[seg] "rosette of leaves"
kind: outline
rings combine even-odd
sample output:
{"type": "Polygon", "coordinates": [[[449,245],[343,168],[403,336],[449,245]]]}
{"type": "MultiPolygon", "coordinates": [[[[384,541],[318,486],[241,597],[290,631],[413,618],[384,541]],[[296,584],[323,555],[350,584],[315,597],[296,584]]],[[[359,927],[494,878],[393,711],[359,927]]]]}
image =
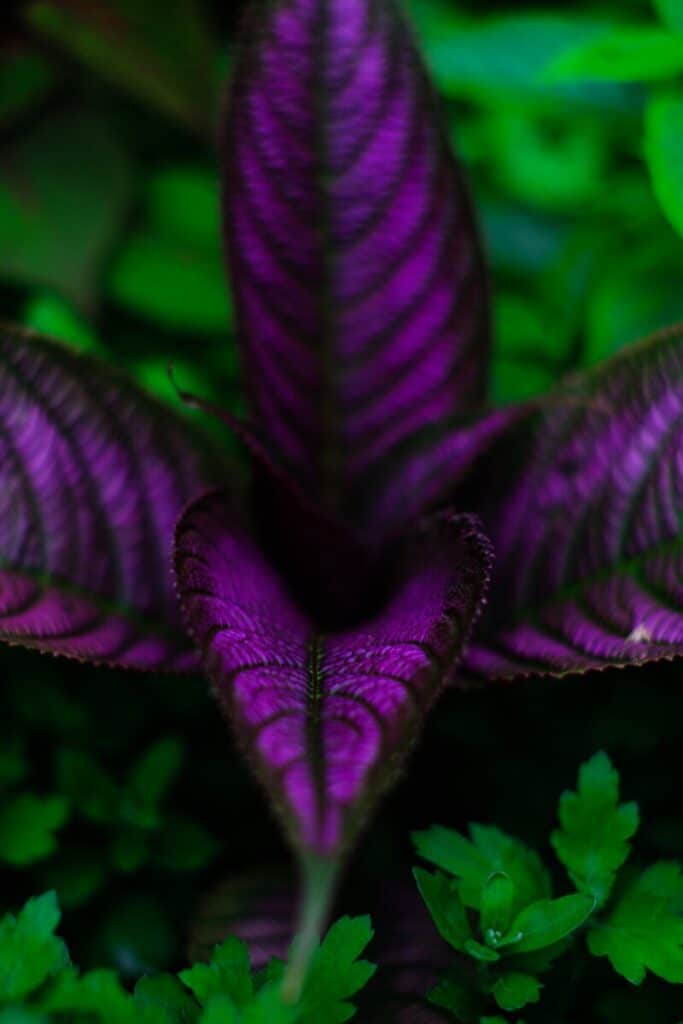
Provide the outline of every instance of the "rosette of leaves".
{"type": "Polygon", "coordinates": [[[427,713],[443,688],[465,673],[483,680],[561,674],[674,657],[682,652],[680,438],[683,407],[681,331],[672,329],[589,374],[572,380],[535,407],[486,409],[490,303],[483,261],[465,186],[444,138],[435,99],[406,25],[391,0],[253,0],[223,131],[224,226],[251,411],[249,423],[234,424],[252,456],[251,486],[245,494],[200,434],[112,371],[30,332],[6,326],[0,334],[0,636],[49,653],[134,669],[188,671],[202,663],[238,740],[266,789],[299,859],[304,880],[300,926],[286,987],[295,995],[320,932],[340,866],[378,799],[400,772],[427,713]],[[482,616],[494,548],[497,563],[486,616],[482,616]]]}

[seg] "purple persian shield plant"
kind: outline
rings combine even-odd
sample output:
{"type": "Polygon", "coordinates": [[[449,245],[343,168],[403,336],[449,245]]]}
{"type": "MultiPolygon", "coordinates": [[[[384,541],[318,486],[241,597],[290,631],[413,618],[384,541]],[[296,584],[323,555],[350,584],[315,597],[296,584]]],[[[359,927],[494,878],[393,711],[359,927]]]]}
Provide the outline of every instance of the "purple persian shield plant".
{"type": "Polygon", "coordinates": [[[240,742],[268,792],[299,858],[305,880],[302,912],[288,984],[295,991],[325,916],[339,865],[378,798],[399,772],[430,705],[458,671],[462,651],[483,604],[490,571],[490,548],[475,520],[449,509],[477,512],[499,555],[492,601],[466,657],[467,675],[488,678],[568,673],[683,654],[681,590],[683,335],[675,328],[565,387],[535,408],[483,411],[489,348],[487,285],[467,195],[444,141],[435,102],[407,29],[391,0],[253,0],[231,96],[224,137],[225,228],[253,418],[236,427],[251,454],[253,487],[244,501],[191,428],[117,376],[43,339],[11,327],[0,330],[0,637],[44,650],[124,667],[192,669],[196,658],[179,624],[179,612],[240,742]],[[180,610],[168,580],[174,529],[174,559],[180,610]]]}

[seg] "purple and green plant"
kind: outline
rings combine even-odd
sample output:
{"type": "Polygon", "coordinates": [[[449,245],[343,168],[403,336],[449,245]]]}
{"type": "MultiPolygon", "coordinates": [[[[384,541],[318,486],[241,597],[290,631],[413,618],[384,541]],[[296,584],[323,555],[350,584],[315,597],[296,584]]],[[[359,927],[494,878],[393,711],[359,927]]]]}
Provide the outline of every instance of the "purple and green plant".
{"type": "MultiPolygon", "coordinates": [[[[223,130],[224,227],[251,412],[249,423],[232,423],[251,455],[251,479],[245,489],[194,427],[156,404],[120,375],[31,332],[6,326],[0,333],[0,636],[7,641],[96,663],[146,670],[194,671],[201,663],[299,858],[304,882],[300,925],[286,985],[296,993],[327,912],[341,864],[380,796],[399,775],[429,709],[444,688],[461,680],[563,674],[669,658],[683,654],[681,583],[683,492],[683,334],[674,327],[530,406],[489,409],[486,402],[490,338],[488,281],[467,189],[449,151],[434,95],[403,19],[390,0],[253,0],[223,130]]],[[[194,396],[187,402],[224,415],[194,396]]]]}

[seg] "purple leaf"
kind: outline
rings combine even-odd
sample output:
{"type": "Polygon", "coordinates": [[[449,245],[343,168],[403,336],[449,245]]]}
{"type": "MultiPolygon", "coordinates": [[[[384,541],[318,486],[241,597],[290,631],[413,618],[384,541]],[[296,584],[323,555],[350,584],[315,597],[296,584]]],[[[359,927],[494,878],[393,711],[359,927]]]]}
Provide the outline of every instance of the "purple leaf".
{"type": "Polygon", "coordinates": [[[489,551],[470,520],[441,518],[418,536],[386,606],[360,627],[325,635],[295,604],[284,584],[219,493],[197,501],[185,514],[178,527],[176,565],[182,607],[188,628],[203,653],[206,669],[242,743],[267,788],[295,845],[304,852],[324,859],[337,857],[361,826],[371,804],[396,775],[430,705],[453,671],[486,587],[489,551]]]}
{"type": "Polygon", "coordinates": [[[430,508],[451,504],[466,477],[499,439],[504,437],[516,424],[531,416],[531,406],[525,405],[491,410],[468,422],[460,422],[445,430],[428,428],[404,444],[386,464],[368,493],[362,516],[369,537],[391,534],[408,525],[430,508]]]}
{"type": "Polygon", "coordinates": [[[216,481],[215,469],[190,427],[133,387],[122,376],[41,337],[17,328],[1,327],[0,332],[0,639],[49,652],[124,667],[183,670],[195,666],[195,657],[183,633],[171,580],[171,545],[175,520],[186,503],[216,481]]]}
{"type": "Polygon", "coordinates": [[[289,467],[305,488],[329,509],[353,518],[380,465],[416,433],[429,426],[437,437],[454,414],[465,415],[484,395],[489,333],[486,282],[468,197],[445,141],[433,96],[408,31],[392,0],[380,3],[369,0],[276,0],[252,5],[225,131],[225,227],[253,411],[280,462],[289,467]]]}
{"type": "MultiPolygon", "coordinates": [[[[547,402],[526,439],[521,432],[511,434],[510,452],[530,444],[512,487],[503,500],[481,510],[494,542],[497,566],[492,607],[476,644],[470,652],[466,668],[477,675],[498,677],[571,672],[649,661],[683,654],[683,328],[673,328],[628,351],[597,370],[575,378],[547,402]]],[[[502,463],[486,467],[492,483],[510,467],[502,463]]]]}

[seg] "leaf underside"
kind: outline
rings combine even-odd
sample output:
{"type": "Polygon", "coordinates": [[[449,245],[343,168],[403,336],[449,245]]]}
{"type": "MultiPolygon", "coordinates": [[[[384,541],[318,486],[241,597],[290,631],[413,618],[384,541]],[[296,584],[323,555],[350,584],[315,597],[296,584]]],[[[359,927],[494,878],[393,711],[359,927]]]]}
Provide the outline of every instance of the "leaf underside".
{"type": "Polygon", "coordinates": [[[683,432],[683,328],[664,331],[593,372],[574,379],[550,399],[535,422],[531,444],[522,469],[504,500],[481,511],[498,555],[492,605],[480,637],[470,650],[466,668],[473,675],[493,677],[564,673],[624,665],[677,656],[683,653],[683,462],[680,455],[683,432]]]}
{"type": "Polygon", "coordinates": [[[209,457],[187,427],[119,375],[33,333],[5,326],[0,329],[0,639],[48,652],[124,667],[183,670],[196,666],[181,624],[171,578],[171,547],[174,524],[183,506],[217,478],[209,457]]]}
{"type": "Polygon", "coordinates": [[[253,411],[276,455],[327,508],[358,517],[358,507],[379,466],[416,432],[467,412],[483,397],[488,346],[487,297],[483,268],[467,195],[440,129],[435,103],[408,30],[392,2],[372,0],[299,0],[288,3],[254,4],[234,84],[224,138],[226,233],[253,411]]]}
{"type": "Polygon", "coordinates": [[[470,520],[440,518],[416,538],[402,576],[385,608],[360,627],[323,635],[293,601],[281,581],[219,493],[198,500],[184,515],[177,530],[176,569],[185,623],[203,654],[206,670],[246,752],[252,760],[297,847],[322,856],[335,856],[353,839],[375,797],[391,782],[412,744],[424,716],[455,666],[486,586],[489,551],[470,520]]]}

